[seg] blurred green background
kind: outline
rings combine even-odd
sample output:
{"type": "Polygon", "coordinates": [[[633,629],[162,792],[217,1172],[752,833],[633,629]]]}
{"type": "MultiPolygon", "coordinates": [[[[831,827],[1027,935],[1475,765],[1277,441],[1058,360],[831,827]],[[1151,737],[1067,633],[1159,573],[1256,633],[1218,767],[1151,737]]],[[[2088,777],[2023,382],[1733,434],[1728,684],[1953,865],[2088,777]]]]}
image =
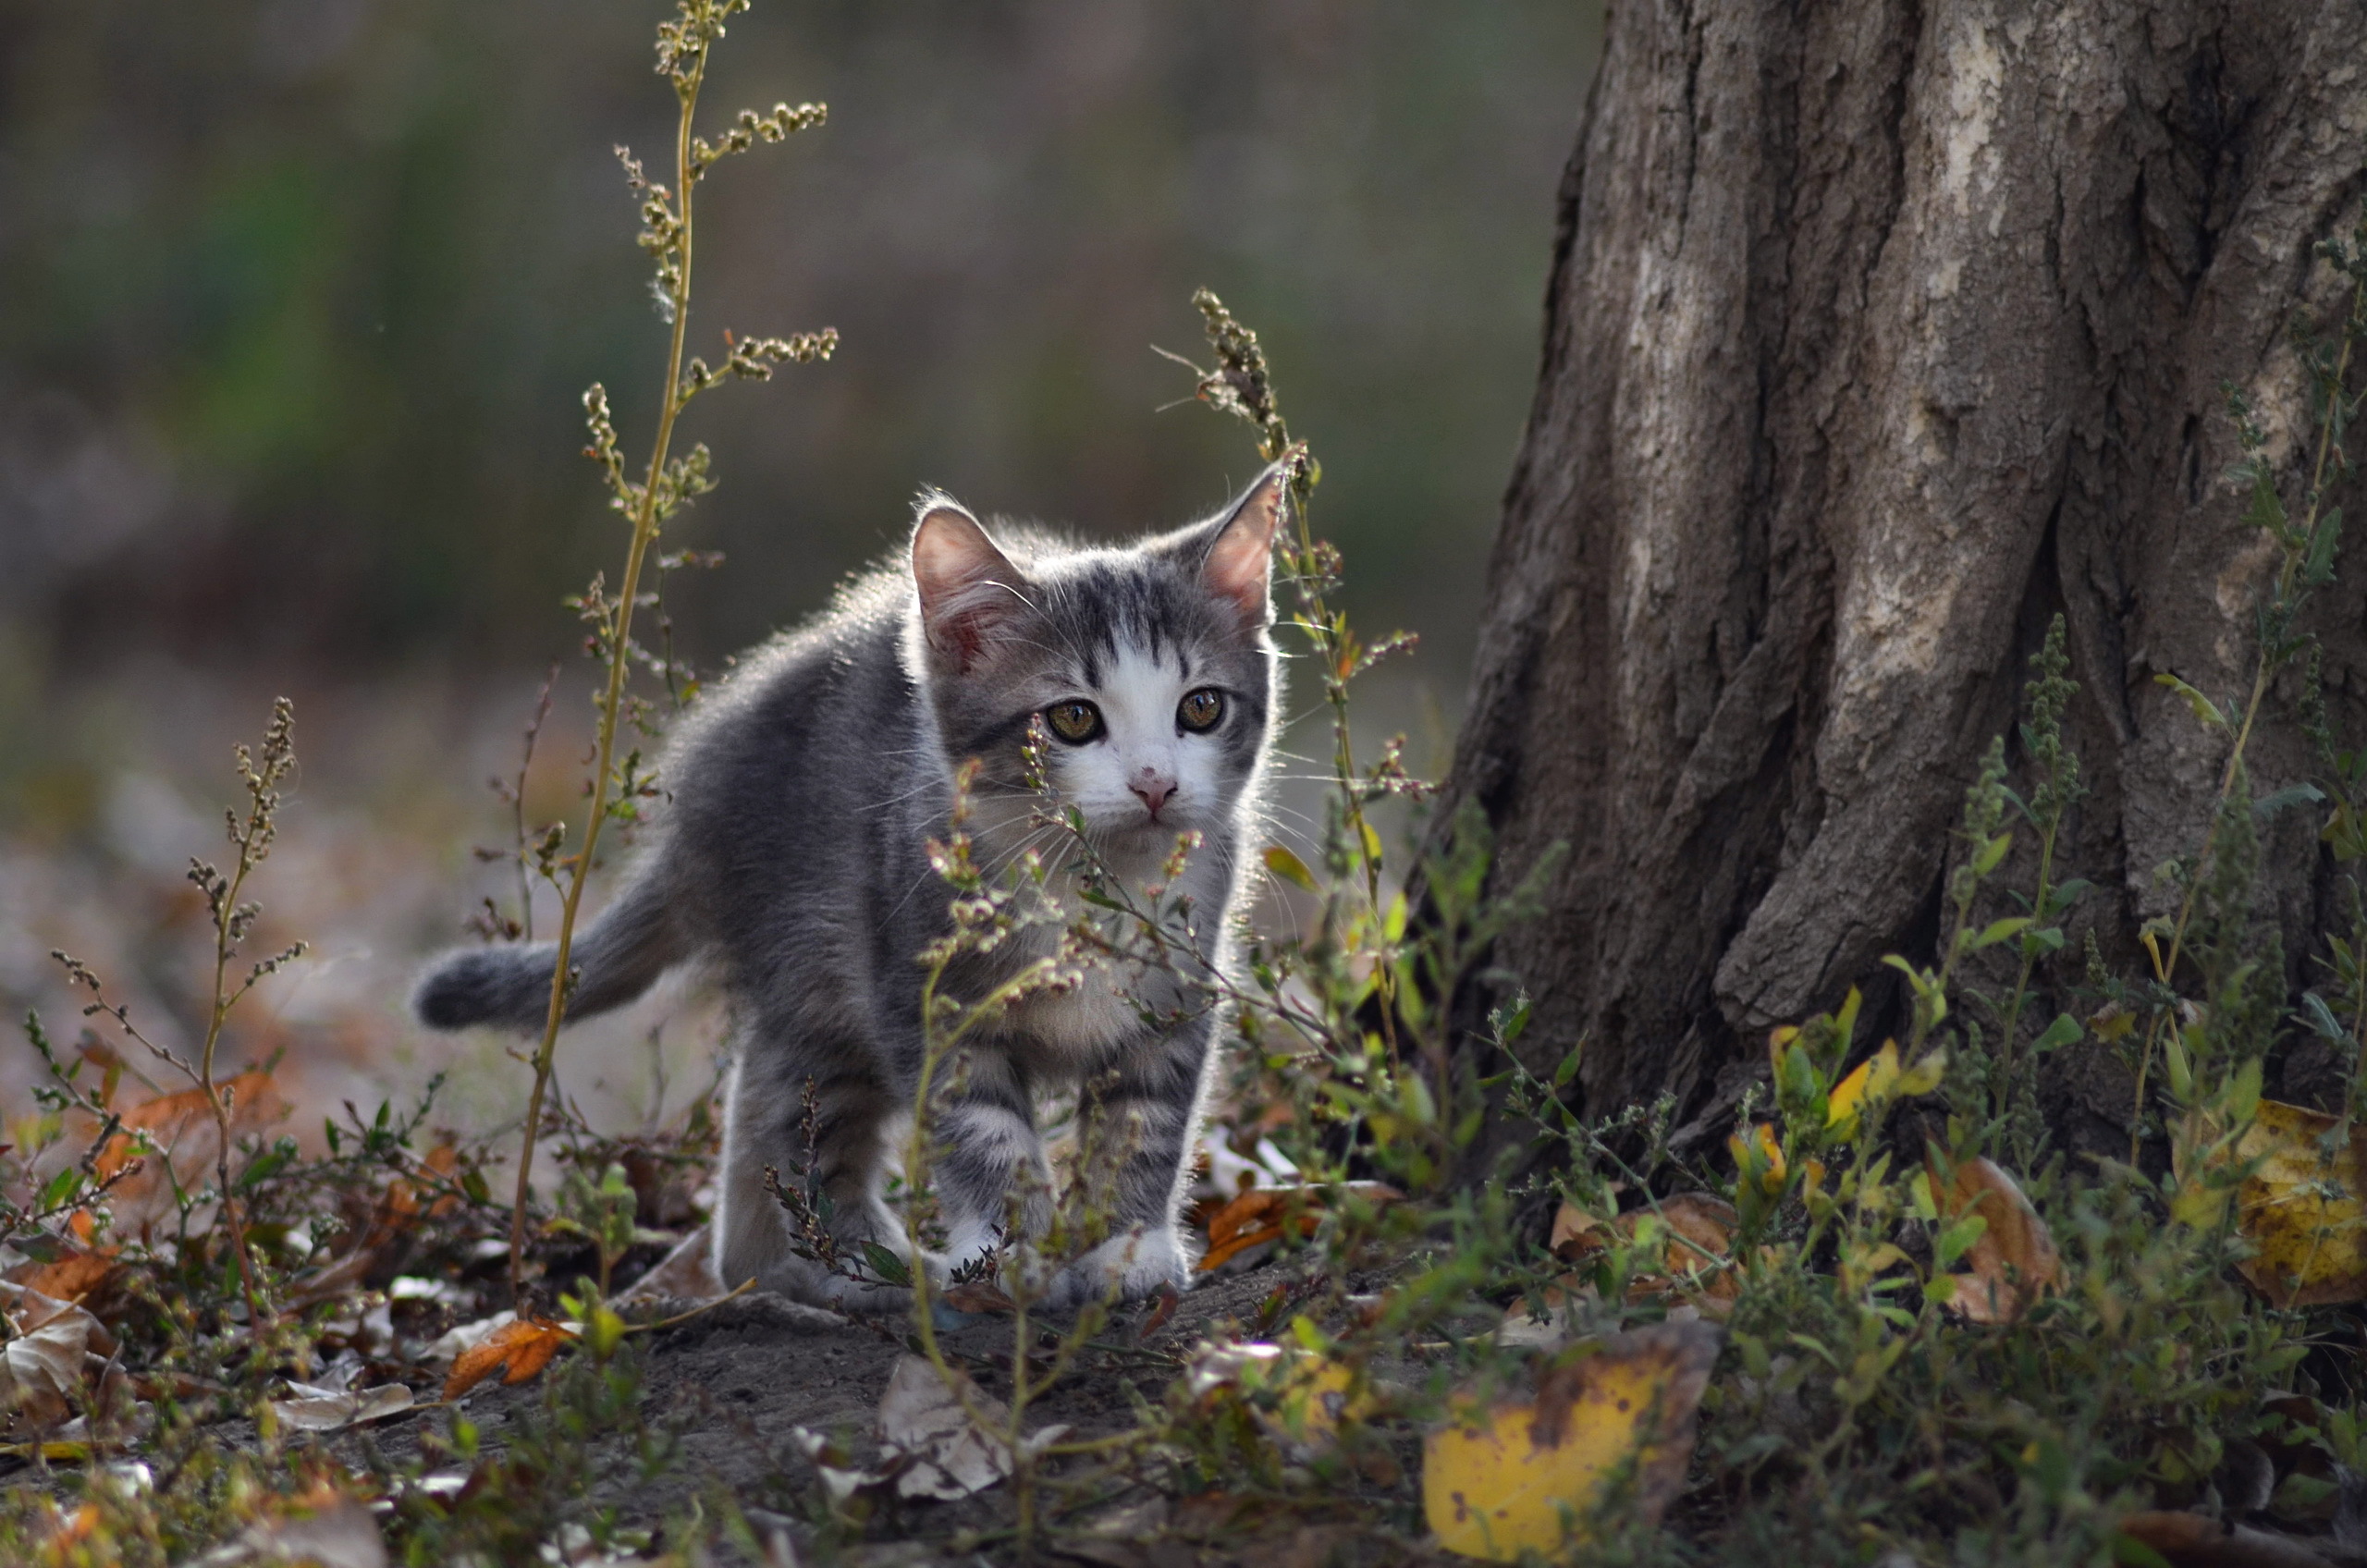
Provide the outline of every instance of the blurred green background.
{"type": "MultiPolygon", "coordinates": [[[[975,506],[1112,532],[1172,523],[1217,502],[1250,468],[1242,434],[1196,408],[1160,411],[1188,383],[1149,348],[1200,349],[1189,290],[1208,282],[1267,336],[1292,415],[1326,461],[1322,526],[1346,547],[1366,613],[1429,634],[1432,679],[1457,687],[1486,539],[1529,391],[1554,189],[1590,69],[1599,7],[1559,0],[1356,4],[1311,0],[922,0],[896,5],[761,3],[718,51],[709,123],[744,104],[827,100],[829,127],[727,167],[703,188],[695,348],[719,336],[836,325],[845,342],[837,362],[703,403],[689,434],[712,445],[724,484],[674,541],[726,551],[730,570],[682,592],[681,634],[710,656],[800,616],[899,533],[914,487],[942,484],[975,506]]],[[[579,392],[605,381],[638,447],[662,342],[611,144],[666,159],[669,97],[651,73],[647,0],[154,0],[13,9],[5,36],[0,227],[0,604],[19,656],[84,668],[146,648],[212,665],[303,659],[314,670],[533,663],[573,643],[558,600],[618,550],[580,446],[579,392]]]]}
{"type": "MultiPolygon", "coordinates": [[[[603,381],[639,453],[665,344],[613,144],[665,161],[672,100],[650,67],[656,0],[103,0],[6,8],[0,62],[0,1011],[41,1010],[63,1042],[78,1023],[53,947],[94,962],[155,1034],[187,1043],[211,971],[188,857],[218,852],[233,741],[257,737],[276,692],[295,698],[301,773],[263,876],[261,947],[313,942],[239,1026],[238,1055],[291,1050],[284,1092],[325,1106],[457,1071],[456,1108],[489,1124],[513,1112],[522,1081],[499,1039],[423,1039],[401,1007],[422,953],[455,941],[483,897],[516,905],[510,811],[484,787],[510,774],[546,665],[567,671],[526,791],[531,826],[580,807],[589,673],[564,595],[618,564],[623,534],[582,453],[581,391],[603,381]]],[[[1317,525],[1347,553],[1350,604],[1365,631],[1417,630],[1423,649],[1367,677],[1360,735],[1412,730],[1411,762],[1436,766],[1460,702],[1489,536],[1532,386],[1555,190],[1591,72],[1601,7],[1571,0],[760,0],[717,52],[706,124],[780,100],[828,102],[828,127],[724,165],[701,190],[693,348],[715,359],[721,334],[839,328],[837,360],[701,399],[684,435],[711,446],[722,484],[668,537],[729,562],[672,580],[668,604],[687,653],[713,661],[823,605],[838,580],[901,540],[916,487],[939,484],[976,507],[1113,535],[1181,522],[1223,501],[1255,467],[1245,429],[1186,401],[1191,378],[1151,349],[1204,354],[1190,291],[1209,284],[1265,335],[1291,419],[1325,463],[1317,525]]],[[[667,1022],[681,997],[576,1032],[564,1084],[627,1118],[702,1072],[713,1029],[667,1022]]],[[[1306,784],[1287,780],[1275,808],[1286,838],[1317,815],[1306,784]]],[[[33,1061],[0,1051],[0,1105],[33,1061]]]]}

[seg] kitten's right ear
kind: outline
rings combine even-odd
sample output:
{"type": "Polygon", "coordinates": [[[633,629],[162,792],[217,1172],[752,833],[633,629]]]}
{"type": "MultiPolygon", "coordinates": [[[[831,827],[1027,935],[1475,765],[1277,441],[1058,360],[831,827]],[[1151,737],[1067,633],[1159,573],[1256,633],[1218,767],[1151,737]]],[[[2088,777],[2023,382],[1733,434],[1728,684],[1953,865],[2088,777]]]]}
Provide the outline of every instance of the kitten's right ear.
{"type": "Polygon", "coordinates": [[[921,496],[912,546],[912,569],[918,592],[924,628],[931,648],[961,670],[967,670],[991,644],[997,633],[1027,606],[1026,580],[995,545],[977,520],[948,496],[931,492],[921,496]]]}

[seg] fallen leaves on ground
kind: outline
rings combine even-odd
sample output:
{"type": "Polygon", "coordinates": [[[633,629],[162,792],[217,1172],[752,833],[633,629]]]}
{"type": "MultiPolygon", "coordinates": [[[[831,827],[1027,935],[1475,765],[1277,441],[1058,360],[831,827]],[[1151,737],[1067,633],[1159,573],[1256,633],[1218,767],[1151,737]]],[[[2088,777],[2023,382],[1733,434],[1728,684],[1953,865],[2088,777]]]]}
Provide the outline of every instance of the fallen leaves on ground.
{"type": "Polygon", "coordinates": [[[375,1421],[410,1410],[415,1402],[411,1389],[401,1384],[388,1384],[360,1390],[341,1390],[290,1381],[288,1397],[270,1401],[271,1409],[283,1426],[297,1432],[326,1432],[375,1421]]]}
{"type": "MultiPolygon", "coordinates": [[[[1287,1226],[1294,1224],[1302,1238],[1314,1234],[1324,1208],[1324,1188],[1313,1185],[1253,1188],[1219,1208],[1207,1221],[1210,1246],[1197,1266],[1200,1272],[1212,1272],[1248,1249],[1281,1240],[1287,1226]]],[[[1361,1182],[1344,1184],[1351,1192],[1377,1203],[1392,1202],[1402,1195],[1383,1182],[1361,1182]]]]}
{"type": "MultiPolygon", "coordinates": [[[[957,1369],[951,1373],[955,1385],[926,1358],[906,1354],[898,1360],[878,1411],[882,1446],[906,1464],[894,1481],[901,1496],[955,1501],[991,1487],[1012,1474],[1013,1457],[1008,1443],[982,1430],[963,1409],[963,1399],[990,1423],[1008,1420],[1008,1407],[982,1393],[957,1369]]],[[[1070,1429],[1061,1425],[1043,1427],[1022,1439],[1031,1452],[1056,1441],[1070,1429]]]]}
{"type": "Polygon", "coordinates": [[[1683,1484],[1695,1442],[1697,1409],[1722,1342],[1722,1329],[1699,1321],[1662,1323],[1575,1347],[1547,1365],[1531,1401],[1502,1403],[1432,1434],[1426,1441],[1422,1488],[1426,1520],[1442,1546],[1457,1554],[1499,1562],[1516,1562],[1526,1550],[1551,1553],[1570,1539],[1588,1538],[1588,1516],[1608,1506],[1649,1527],[1656,1524],[1683,1484]],[[1625,1476],[1633,1495],[1614,1498],[1612,1488],[1625,1476]]]}
{"type": "Polygon", "coordinates": [[[505,1322],[456,1354],[442,1392],[447,1402],[459,1398],[498,1369],[505,1386],[521,1384],[539,1374],[565,1344],[577,1338],[575,1331],[555,1320],[539,1317],[505,1322]]]}
{"type": "Polygon", "coordinates": [[[2238,1193],[2238,1226],[2256,1252],[2238,1266],[2244,1277],[2263,1296],[2282,1308],[2367,1300],[2367,1212],[2360,1198],[2367,1184],[2361,1143],[2347,1120],[2280,1102],[2262,1100],[2251,1126],[2236,1144],[2235,1158],[2252,1166],[2238,1193]]]}
{"type": "MultiPolygon", "coordinates": [[[[141,1235],[176,1215],[175,1182],[185,1190],[209,1184],[220,1143],[220,1133],[205,1091],[192,1088],[159,1096],[120,1113],[120,1128],[98,1152],[92,1168],[100,1181],[123,1176],[110,1190],[109,1202],[118,1232],[141,1235]],[[142,1157],[138,1134],[166,1153],[164,1160],[149,1160],[141,1170],[126,1174],[127,1167],[142,1157]]],[[[216,1092],[228,1096],[230,1137],[260,1133],[284,1119],[290,1111],[267,1072],[253,1069],[216,1084],[216,1092]]]]}
{"type": "Polygon", "coordinates": [[[1970,1322],[1993,1325],[2016,1322],[2042,1297],[2061,1285],[2061,1263],[2050,1231],[2013,1177],[1989,1158],[1978,1158],[1956,1163],[1952,1180],[1944,1177],[1937,1155],[1927,1161],[1927,1170],[1935,1203],[1944,1220],[1952,1225],[1977,1216],[1984,1226],[1963,1256],[1969,1272],[1952,1275],[1955,1290],[1947,1307],[1970,1322]]]}
{"type": "MultiPolygon", "coordinates": [[[[1640,1272],[1630,1280],[1625,1298],[1632,1304],[1660,1297],[1677,1296],[1708,1317],[1723,1319],[1740,1292],[1740,1278],[1732,1262],[1733,1239],[1739,1223],[1734,1206],[1712,1194],[1686,1192],[1606,1221],[1565,1201],[1558,1210],[1549,1242],[1551,1252],[1567,1263],[1584,1263],[1615,1242],[1634,1243],[1643,1220],[1652,1219],[1663,1233],[1665,1271],[1640,1272]]],[[[1497,1341],[1503,1343],[1558,1346],[1565,1337],[1559,1321],[1564,1305],[1586,1287],[1575,1274],[1545,1288],[1548,1320],[1539,1324],[1525,1299],[1509,1305],[1497,1341]]]]}

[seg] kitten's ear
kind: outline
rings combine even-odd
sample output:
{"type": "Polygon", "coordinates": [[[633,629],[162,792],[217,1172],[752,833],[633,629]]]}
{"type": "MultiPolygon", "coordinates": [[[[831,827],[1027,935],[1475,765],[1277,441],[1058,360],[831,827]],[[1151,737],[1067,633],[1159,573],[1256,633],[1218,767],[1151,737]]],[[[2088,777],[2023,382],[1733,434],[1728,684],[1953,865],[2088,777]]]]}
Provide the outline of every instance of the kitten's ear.
{"type": "Polygon", "coordinates": [[[1272,545],[1287,504],[1288,464],[1277,464],[1260,476],[1231,511],[1208,545],[1201,565],[1202,581],[1208,590],[1236,605],[1245,619],[1263,626],[1269,614],[1269,588],[1272,545]]]}
{"type": "Polygon", "coordinates": [[[1026,579],[998,548],[975,517],[947,496],[931,492],[921,496],[912,545],[912,568],[918,593],[924,626],[930,647],[962,669],[967,669],[988,646],[998,631],[1026,606],[1026,579]]]}

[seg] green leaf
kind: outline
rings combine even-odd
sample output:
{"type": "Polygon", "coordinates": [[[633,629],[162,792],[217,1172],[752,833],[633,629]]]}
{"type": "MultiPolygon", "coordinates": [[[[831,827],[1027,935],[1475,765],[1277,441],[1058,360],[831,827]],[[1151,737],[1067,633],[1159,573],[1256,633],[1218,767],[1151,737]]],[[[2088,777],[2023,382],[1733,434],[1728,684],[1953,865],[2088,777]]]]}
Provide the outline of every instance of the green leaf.
{"type": "Polygon", "coordinates": [[[77,1193],[83,1181],[83,1173],[77,1165],[67,1165],[57,1171],[42,1188],[38,1207],[44,1210],[56,1209],[77,1193]]]}
{"type": "Polygon", "coordinates": [[[2169,688],[2185,702],[2197,718],[2207,726],[2224,729],[2227,728],[2227,721],[2217,706],[2201,692],[2174,674],[2164,672],[2155,674],[2155,681],[2169,688]]]}
{"type": "Polygon", "coordinates": [[[2083,1032],[2082,1026],[2075,1016],[2067,1011],[2059,1013],[2033,1043],[2033,1053],[2044,1054],[2079,1041],[2083,1032]]]}
{"type": "Polygon", "coordinates": [[[2012,843],[2012,834],[2005,833],[1991,839],[1981,845],[1972,863],[1975,873],[1984,876],[1995,869],[2009,851],[2012,843]]]}
{"type": "Polygon", "coordinates": [[[2314,786],[2305,782],[2290,786],[2253,801],[2253,811],[2259,819],[2267,820],[2282,810],[2294,805],[2322,802],[2327,797],[2314,786]]]}
{"type": "Polygon", "coordinates": [[[891,1286],[909,1287],[912,1281],[907,1265],[901,1257],[877,1242],[866,1240],[861,1244],[865,1262],[877,1279],[891,1286]]]}
{"type": "Polygon", "coordinates": [[[1264,851],[1262,858],[1267,868],[1274,874],[1311,893],[1320,894],[1321,889],[1311,871],[1294,852],[1282,845],[1269,845],[1264,851]]]}
{"type": "Polygon", "coordinates": [[[1942,1230],[1933,1242],[1935,1266],[1942,1270],[1950,1268],[1986,1232],[1986,1219],[1978,1214],[1969,1214],[1960,1218],[1942,1230]]]}
{"type": "Polygon", "coordinates": [[[251,1162],[234,1183],[240,1192],[251,1191],[280,1171],[295,1159],[300,1150],[292,1138],[281,1137],[272,1148],[251,1162]]]}
{"type": "Polygon", "coordinates": [[[2312,535],[2302,575],[2305,582],[2321,585],[2331,579],[2333,563],[2338,544],[2342,520],[2340,508],[2331,508],[2323,515],[2312,535]]]}
{"type": "Polygon", "coordinates": [[[44,1264],[53,1263],[65,1255],[65,1250],[58,1239],[38,1230],[18,1231],[9,1238],[9,1243],[33,1261],[44,1264]]]}
{"type": "Polygon", "coordinates": [[[2252,493],[2243,520],[2249,524],[2265,529],[2282,537],[2287,524],[2287,512],[2275,485],[2273,475],[2266,463],[2256,459],[2251,463],[2252,493]]]}
{"type": "Polygon", "coordinates": [[[2045,900],[2045,907],[2041,912],[2041,918],[2050,919],[2067,911],[2084,894],[2092,889],[2093,884],[2085,878],[2072,878],[2065,881],[2050,890],[2045,900]]]}
{"type": "Polygon", "coordinates": [[[2066,937],[2060,925],[2029,930],[2023,934],[2020,947],[2025,957],[2033,959],[2060,950],[2065,944],[2066,937]]]}
{"type": "Polygon", "coordinates": [[[2238,1121],[2250,1120],[2258,1109],[2263,1087],[2263,1058],[2253,1057],[2247,1060],[2238,1070],[2230,1087],[2228,1108],[2232,1116],[2238,1121]]]}
{"type": "Polygon", "coordinates": [[[1981,950],[2017,935],[2033,924],[2030,917],[2013,916],[1999,919],[1992,923],[1972,938],[1968,945],[1969,950],[1981,950]]]}
{"type": "Polygon", "coordinates": [[[2330,1041],[2340,1042],[2346,1038],[2346,1033],[2322,997],[2313,991],[2303,995],[2302,1011],[2303,1021],[2320,1036],[2330,1041]]]}
{"type": "Polygon", "coordinates": [[[2165,1040],[2165,1069],[2173,1095],[2181,1103],[2191,1102],[2193,1091],[2193,1081],[2189,1059],[2177,1033],[2173,1030],[2165,1040]]]}

